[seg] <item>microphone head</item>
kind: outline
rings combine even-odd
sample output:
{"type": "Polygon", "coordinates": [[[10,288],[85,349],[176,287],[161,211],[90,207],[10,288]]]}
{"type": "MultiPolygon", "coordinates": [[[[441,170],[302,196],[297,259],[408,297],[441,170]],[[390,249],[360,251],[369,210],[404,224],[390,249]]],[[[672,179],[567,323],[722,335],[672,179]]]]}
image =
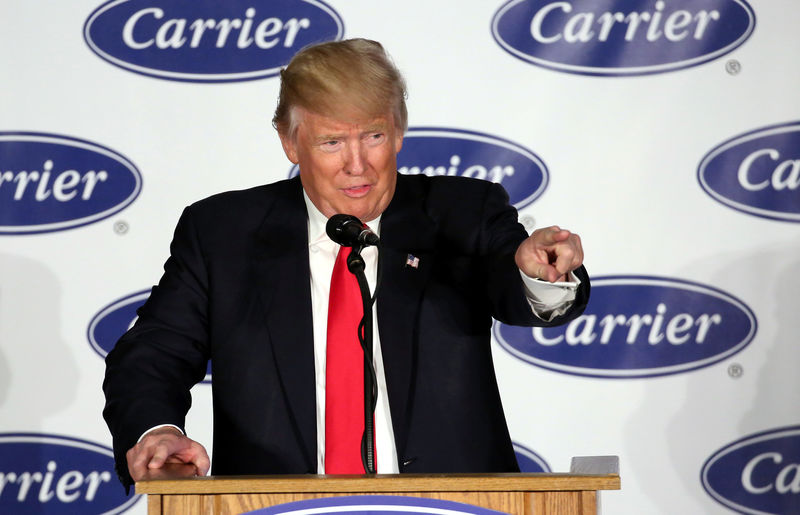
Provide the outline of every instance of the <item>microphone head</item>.
{"type": "Polygon", "coordinates": [[[350,247],[355,246],[360,244],[359,240],[359,236],[364,229],[364,225],[356,216],[345,214],[336,214],[330,217],[326,225],[326,231],[328,236],[335,242],[340,245],[350,247]]]}

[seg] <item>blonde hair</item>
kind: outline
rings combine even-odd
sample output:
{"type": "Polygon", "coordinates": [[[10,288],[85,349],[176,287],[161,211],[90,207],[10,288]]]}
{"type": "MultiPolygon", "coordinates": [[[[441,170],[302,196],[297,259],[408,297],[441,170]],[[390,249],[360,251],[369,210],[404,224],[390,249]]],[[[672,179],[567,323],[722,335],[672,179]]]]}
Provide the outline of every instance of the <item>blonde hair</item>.
{"type": "Polygon", "coordinates": [[[327,42],[306,47],[296,54],[285,69],[280,72],[281,84],[278,104],[273,119],[273,126],[282,134],[294,138],[300,120],[297,111],[298,107],[323,116],[349,121],[363,121],[392,114],[395,126],[403,132],[407,129],[406,89],[404,79],[379,42],[363,39],[352,39],[336,42],[327,42]]]}

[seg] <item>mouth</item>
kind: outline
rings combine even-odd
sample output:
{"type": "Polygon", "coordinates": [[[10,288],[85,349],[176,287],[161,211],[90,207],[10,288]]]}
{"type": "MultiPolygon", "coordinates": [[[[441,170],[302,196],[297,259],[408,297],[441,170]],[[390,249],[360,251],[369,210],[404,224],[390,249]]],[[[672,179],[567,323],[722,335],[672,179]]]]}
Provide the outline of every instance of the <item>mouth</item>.
{"type": "Polygon", "coordinates": [[[360,185],[347,188],[342,188],[341,191],[347,196],[353,198],[359,198],[364,196],[368,194],[373,187],[370,185],[366,184],[364,185],[360,185]]]}

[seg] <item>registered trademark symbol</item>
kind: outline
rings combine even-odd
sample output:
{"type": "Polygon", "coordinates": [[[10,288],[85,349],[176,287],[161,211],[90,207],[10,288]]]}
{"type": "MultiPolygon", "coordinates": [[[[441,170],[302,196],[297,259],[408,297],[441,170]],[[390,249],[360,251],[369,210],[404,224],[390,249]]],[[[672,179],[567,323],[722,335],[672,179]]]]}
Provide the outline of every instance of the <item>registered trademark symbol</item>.
{"type": "Polygon", "coordinates": [[[527,232],[531,233],[536,226],[536,222],[535,218],[529,215],[522,215],[519,220],[522,225],[523,225],[527,232]]]}
{"type": "Polygon", "coordinates": [[[733,363],[728,366],[728,374],[730,377],[735,379],[741,377],[743,374],[743,367],[737,363],[733,363]]]}
{"type": "Polygon", "coordinates": [[[741,70],[741,63],[735,59],[731,59],[726,62],[725,67],[726,71],[731,75],[737,75],[741,70]]]}
{"type": "Polygon", "coordinates": [[[123,235],[127,233],[129,229],[129,226],[127,222],[121,220],[116,222],[115,222],[113,226],[114,232],[120,235],[123,235]]]}

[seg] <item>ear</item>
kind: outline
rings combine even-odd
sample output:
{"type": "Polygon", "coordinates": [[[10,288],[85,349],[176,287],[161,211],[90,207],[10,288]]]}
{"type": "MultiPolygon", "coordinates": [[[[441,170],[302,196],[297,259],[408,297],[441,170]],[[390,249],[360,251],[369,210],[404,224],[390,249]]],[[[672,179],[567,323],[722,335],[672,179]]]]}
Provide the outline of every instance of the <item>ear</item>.
{"type": "Polygon", "coordinates": [[[289,136],[282,132],[279,132],[279,137],[285,154],[290,161],[294,164],[298,164],[299,159],[298,158],[297,147],[295,139],[289,136]]]}
{"type": "Polygon", "coordinates": [[[398,130],[398,134],[395,138],[395,153],[399,153],[402,148],[403,140],[404,136],[403,132],[398,130]]]}

